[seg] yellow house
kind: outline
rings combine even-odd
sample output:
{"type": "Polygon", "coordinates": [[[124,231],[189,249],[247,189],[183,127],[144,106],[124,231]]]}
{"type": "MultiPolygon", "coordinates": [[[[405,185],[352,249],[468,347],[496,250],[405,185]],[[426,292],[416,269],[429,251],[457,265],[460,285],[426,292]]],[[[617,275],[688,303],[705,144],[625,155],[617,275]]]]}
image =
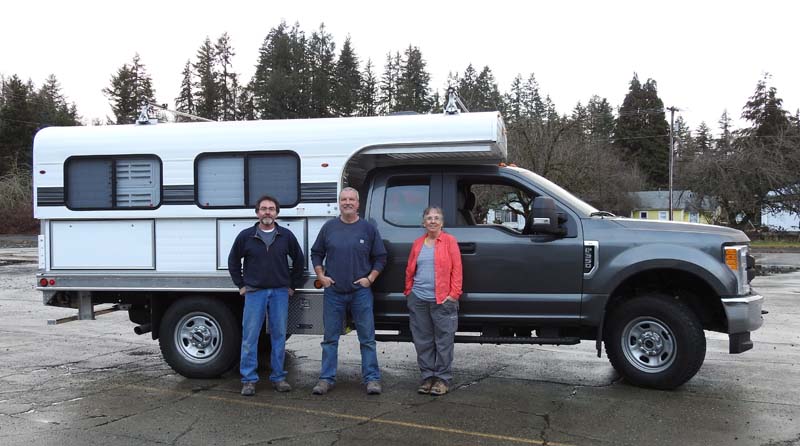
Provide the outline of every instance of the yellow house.
{"type": "MultiPolygon", "coordinates": [[[[711,224],[719,212],[719,208],[708,196],[701,199],[692,192],[687,190],[673,190],[673,220],[687,222],[711,224]]],[[[669,191],[643,191],[632,193],[638,203],[631,213],[630,218],[656,220],[669,220],[669,191]]]]}

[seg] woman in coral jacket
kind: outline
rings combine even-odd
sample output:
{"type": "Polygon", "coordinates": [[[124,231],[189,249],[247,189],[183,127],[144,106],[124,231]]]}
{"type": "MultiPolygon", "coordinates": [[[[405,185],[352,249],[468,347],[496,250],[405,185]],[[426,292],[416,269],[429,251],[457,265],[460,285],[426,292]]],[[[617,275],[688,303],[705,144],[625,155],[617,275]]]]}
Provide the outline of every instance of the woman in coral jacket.
{"type": "Polygon", "coordinates": [[[451,365],[453,360],[454,338],[458,323],[459,298],[462,293],[462,263],[456,238],[442,231],[444,223],[442,209],[438,207],[428,207],[423,213],[423,226],[427,233],[414,241],[407,264],[404,293],[407,297],[410,325],[421,375],[421,383],[417,391],[422,394],[442,395],[447,393],[452,379],[451,365]]]}

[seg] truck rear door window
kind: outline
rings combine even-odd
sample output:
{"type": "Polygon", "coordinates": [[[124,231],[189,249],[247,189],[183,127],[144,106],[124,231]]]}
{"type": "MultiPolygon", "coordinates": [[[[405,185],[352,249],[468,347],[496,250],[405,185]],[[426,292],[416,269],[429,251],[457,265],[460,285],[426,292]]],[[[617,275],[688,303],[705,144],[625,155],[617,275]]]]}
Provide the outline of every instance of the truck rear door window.
{"type": "Polygon", "coordinates": [[[97,157],[70,157],[65,164],[66,205],[71,210],[140,209],[151,209],[159,206],[161,202],[161,160],[154,156],[119,156],[97,157]]]}
{"type": "Polygon", "coordinates": [[[401,177],[391,179],[387,185],[384,203],[384,220],[394,225],[401,226],[420,226],[422,223],[422,212],[429,206],[430,178],[405,178],[401,177]]]}
{"type": "Polygon", "coordinates": [[[202,208],[244,208],[254,206],[257,199],[266,194],[274,196],[280,203],[282,207],[293,207],[299,202],[300,180],[300,168],[299,157],[294,152],[273,152],[224,153],[204,154],[198,156],[195,165],[196,202],[202,208]]]}

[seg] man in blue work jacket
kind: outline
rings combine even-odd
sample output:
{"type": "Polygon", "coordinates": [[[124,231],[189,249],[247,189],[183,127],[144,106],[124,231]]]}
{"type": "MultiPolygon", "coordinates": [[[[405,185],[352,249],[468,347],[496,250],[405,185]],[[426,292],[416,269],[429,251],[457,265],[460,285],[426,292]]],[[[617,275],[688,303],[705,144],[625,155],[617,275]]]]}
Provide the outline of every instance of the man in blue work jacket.
{"type": "Polygon", "coordinates": [[[257,348],[259,336],[267,313],[271,343],[270,365],[271,369],[270,380],[274,389],[280,392],[289,392],[292,386],[286,381],[287,373],[284,369],[285,344],[288,314],[288,300],[296,288],[302,285],[304,264],[304,255],[294,234],[275,222],[281,206],[276,198],[265,195],[258,199],[255,209],[259,220],[255,225],[240,232],[231,249],[228,260],[228,269],[232,279],[245,299],[242,327],[240,370],[243,386],[240,394],[252,397],[255,393],[255,385],[259,379],[257,371],[257,348]],[[292,262],[290,273],[289,258],[292,262]]]}

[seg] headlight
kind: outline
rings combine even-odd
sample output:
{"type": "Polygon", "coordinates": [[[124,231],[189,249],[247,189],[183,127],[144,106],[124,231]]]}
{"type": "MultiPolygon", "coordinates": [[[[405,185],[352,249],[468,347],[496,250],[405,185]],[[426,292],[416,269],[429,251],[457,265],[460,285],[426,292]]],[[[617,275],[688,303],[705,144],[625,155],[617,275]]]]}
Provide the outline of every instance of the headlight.
{"type": "Polygon", "coordinates": [[[737,295],[743,295],[751,293],[747,278],[747,257],[749,253],[749,245],[738,245],[736,246],[728,246],[724,247],[724,262],[733,272],[737,280],[737,295]]]}

